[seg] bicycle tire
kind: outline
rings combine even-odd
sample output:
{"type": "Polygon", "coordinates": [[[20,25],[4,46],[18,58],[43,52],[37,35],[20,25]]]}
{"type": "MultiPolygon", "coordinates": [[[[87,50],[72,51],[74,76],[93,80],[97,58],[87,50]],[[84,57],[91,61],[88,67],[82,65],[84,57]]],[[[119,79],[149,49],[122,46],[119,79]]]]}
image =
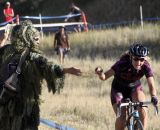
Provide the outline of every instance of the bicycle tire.
{"type": "Polygon", "coordinates": [[[141,121],[139,119],[135,119],[133,122],[133,130],[143,130],[143,126],[141,121]]]}

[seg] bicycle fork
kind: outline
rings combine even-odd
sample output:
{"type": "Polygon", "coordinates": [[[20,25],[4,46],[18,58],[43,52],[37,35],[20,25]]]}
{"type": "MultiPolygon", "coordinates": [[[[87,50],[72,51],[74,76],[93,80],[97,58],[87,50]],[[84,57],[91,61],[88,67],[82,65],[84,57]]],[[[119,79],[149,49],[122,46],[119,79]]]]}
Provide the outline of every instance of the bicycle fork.
{"type": "Polygon", "coordinates": [[[127,124],[128,130],[134,130],[133,126],[135,125],[133,123],[135,119],[139,119],[139,114],[138,110],[134,110],[131,115],[128,116],[128,120],[127,124]],[[133,118],[132,120],[130,119],[133,118]]]}

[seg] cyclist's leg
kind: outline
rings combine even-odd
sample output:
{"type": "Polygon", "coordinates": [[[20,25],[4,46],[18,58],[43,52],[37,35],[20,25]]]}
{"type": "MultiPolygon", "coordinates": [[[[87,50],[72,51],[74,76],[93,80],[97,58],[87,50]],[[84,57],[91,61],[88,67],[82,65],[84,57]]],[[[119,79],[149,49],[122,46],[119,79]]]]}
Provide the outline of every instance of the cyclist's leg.
{"type": "Polygon", "coordinates": [[[63,53],[63,48],[61,47],[59,47],[59,59],[61,64],[63,64],[64,60],[63,53]]]}
{"type": "Polygon", "coordinates": [[[133,130],[144,130],[143,127],[142,122],[138,119],[134,119],[133,124],[133,130]]]}
{"type": "MultiPolygon", "coordinates": [[[[125,108],[122,108],[120,117],[117,117],[116,119],[115,126],[115,130],[124,130],[125,129],[126,117],[126,112],[125,108]]],[[[117,109],[116,105],[117,104],[113,105],[113,108],[116,114],[116,107],[117,109]]]]}
{"type": "MultiPolygon", "coordinates": [[[[137,88],[133,91],[132,96],[132,100],[135,101],[145,101],[145,95],[143,91],[141,86],[137,86],[139,87],[135,87],[137,88]]],[[[143,108],[139,108],[140,119],[143,125],[144,129],[145,130],[147,123],[147,117],[148,119],[147,112],[147,107],[141,107],[143,108]]]]}
{"type": "MultiPolygon", "coordinates": [[[[121,112],[121,113],[120,117],[117,117],[116,119],[115,126],[115,130],[124,130],[125,126],[126,118],[126,111],[124,107],[121,112]]],[[[121,93],[117,92],[112,89],[111,92],[111,100],[113,109],[115,113],[116,115],[117,113],[117,103],[123,98],[121,93]]]]}

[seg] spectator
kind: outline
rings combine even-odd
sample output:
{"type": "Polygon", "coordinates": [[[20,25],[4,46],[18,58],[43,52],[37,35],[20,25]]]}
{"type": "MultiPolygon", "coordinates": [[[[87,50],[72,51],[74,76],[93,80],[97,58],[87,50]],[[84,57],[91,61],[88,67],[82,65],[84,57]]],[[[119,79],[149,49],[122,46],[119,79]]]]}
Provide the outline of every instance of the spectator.
{"type": "MultiPolygon", "coordinates": [[[[77,14],[81,14],[82,10],[73,3],[72,2],[69,8],[70,8],[70,13],[67,15],[74,14],[72,15],[78,15],[78,16],[75,16],[73,17],[75,22],[80,22],[81,20],[81,15],[80,15],[77,14]]],[[[73,29],[77,32],[81,32],[81,28],[79,24],[78,26],[73,29]]],[[[66,23],[70,18],[71,17],[67,17],[65,20],[66,23]]]]}
{"type": "Polygon", "coordinates": [[[5,8],[3,9],[3,13],[5,17],[5,21],[9,23],[13,23],[14,12],[13,8],[10,7],[10,2],[6,2],[5,8]]]}
{"type": "Polygon", "coordinates": [[[7,24],[5,27],[5,30],[3,35],[3,39],[0,44],[0,48],[1,47],[9,43],[10,43],[11,33],[13,26],[11,24],[7,24]]]}
{"type": "Polygon", "coordinates": [[[43,54],[41,54],[38,46],[40,43],[40,33],[33,25],[31,21],[27,20],[22,22],[18,25],[14,26],[11,35],[11,45],[6,45],[0,49],[0,130],[38,130],[39,125],[40,121],[40,106],[39,108],[41,102],[40,95],[42,92],[42,81],[46,80],[46,88],[48,88],[48,92],[52,92],[54,95],[58,88],[63,88],[65,81],[66,74],[71,74],[77,76],[81,76],[81,70],[74,67],[70,67],[64,68],[59,65],[49,61],[43,54]]]}
{"type": "Polygon", "coordinates": [[[70,49],[70,45],[67,33],[66,34],[65,28],[66,27],[63,26],[59,27],[59,31],[55,34],[54,43],[54,48],[57,52],[58,56],[59,54],[59,59],[61,64],[65,62],[64,61],[65,56],[70,49]]]}

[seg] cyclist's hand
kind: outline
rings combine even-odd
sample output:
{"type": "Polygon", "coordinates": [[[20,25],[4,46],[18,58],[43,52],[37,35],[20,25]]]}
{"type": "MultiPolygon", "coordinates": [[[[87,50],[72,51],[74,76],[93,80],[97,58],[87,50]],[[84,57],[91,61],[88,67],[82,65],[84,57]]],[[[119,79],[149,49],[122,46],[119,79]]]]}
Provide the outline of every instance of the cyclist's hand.
{"type": "Polygon", "coordinates": [[[157,106],[158,102],[158,98],[156,96],[152,96],[151,98],[151,102],[152,102],[154,106],[157,106]]]}
{"type": "Polygon", "coordinates": [[[95,68],[95,73],[99,75],[102,74],[103,70],[100,66],[95,68]]]}

